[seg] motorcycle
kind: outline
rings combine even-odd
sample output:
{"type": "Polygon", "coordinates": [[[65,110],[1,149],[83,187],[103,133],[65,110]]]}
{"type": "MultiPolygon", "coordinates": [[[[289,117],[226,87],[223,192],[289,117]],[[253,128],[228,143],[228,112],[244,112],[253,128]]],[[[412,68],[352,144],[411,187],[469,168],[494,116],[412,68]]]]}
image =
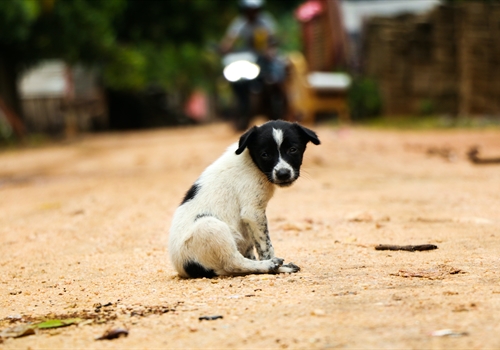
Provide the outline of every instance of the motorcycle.
{"type": "Polygon", "coordinates": [[[285,74],[285,64],[275,57],[271,58],[251,51],[243,51],[239,52],[233,52],[225,55],[222,60],[223,66],[223,74],[225,78],[230,84],[237,100],[237,114],[233,124],[238,131],[246,130],[250,124],[251,118],[255,115],[264,115],[270,120],[283,119],[286,112],[287,104],[286,94],[283,88],[283,82],[285,74]]]}

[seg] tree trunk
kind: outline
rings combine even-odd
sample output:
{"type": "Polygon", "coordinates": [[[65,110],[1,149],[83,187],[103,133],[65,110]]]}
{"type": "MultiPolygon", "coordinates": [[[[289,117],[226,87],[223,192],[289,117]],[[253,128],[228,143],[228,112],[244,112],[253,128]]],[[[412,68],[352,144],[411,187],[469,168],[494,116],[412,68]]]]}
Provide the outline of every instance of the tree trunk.
{"type": "Polygon", "coordinates": [[[18,75],[17,68],[13,62],[7,58],[0,56],[0,95],[8,106],[18,115],[21,116],[22,114],[21,104],[17,82],[18,75]]]}
{"type": "Polygon", "coordinates": [[[22,121],[22,109],[20,96],[18,88],[18,71],[14,62],[5,57],[0,56],[0,100],[2,100],[7,109],[6,113],[11,124],[18,136],[22,136],[24,132],[24,127],[22,121]]]}

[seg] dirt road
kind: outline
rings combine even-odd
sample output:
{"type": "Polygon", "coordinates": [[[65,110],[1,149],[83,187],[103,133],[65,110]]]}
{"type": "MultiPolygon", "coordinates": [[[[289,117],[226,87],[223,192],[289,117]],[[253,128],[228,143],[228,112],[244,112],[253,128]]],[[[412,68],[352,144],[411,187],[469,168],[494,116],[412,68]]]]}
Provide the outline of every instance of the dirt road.
{"type": "Polygon", "coordinates": [[[500,156],[500,131],[440,131],[398,132],[353,128],[340,130],[324,126],[316,128],[323,145],[308,147],[302,177],[289,189],[278,189],[268,208],[271,235],[277,255],[302,267],[302,272],[291,275],[269,275],[193,280],[179,280],[166,257],[167,228],[176,207],[199,173],[239,137],[224,124],[200,127],[90,136],[68,144],[0,152],[0,332],[3,349],[211,348],[500,348],[500,165],[474,166],[464,158],[469,146],[479,144],[484,155],[500,156]],[[12,339],[6,329],[51,319],[70,319],[76,324],[61,328],[37,329],[34,334],[12,339]],[[377,244],[437,244],[437,250],[418,252],[374,250],[377,244]],[[96,341],[106,330],[118,327],[128,329],[128,337],[96,341]],[[200,321],[198,317],[222,315],[222,319],[200,321]]]}

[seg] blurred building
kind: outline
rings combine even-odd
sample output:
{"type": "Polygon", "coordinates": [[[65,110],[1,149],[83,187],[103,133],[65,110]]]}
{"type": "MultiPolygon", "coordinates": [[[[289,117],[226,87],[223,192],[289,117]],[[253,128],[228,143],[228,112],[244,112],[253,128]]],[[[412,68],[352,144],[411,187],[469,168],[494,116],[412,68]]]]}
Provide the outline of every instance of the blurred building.
{"type": "Polygon", "coordinates": [[[365,23],[374,17],[393,17],[408,14],[421,14],[426,13],[440,4],[440,0],[341,0],[340,5],[344,27],[347,35],[349,47],[348,55],[349,65],[352,70],[357,71],[361,70],[362,58],[362,46],[365,23]]]}
{"type": "Polygon", "coordinates": [[[393,18],[385,17],[374,18],[366,22],[364,30],[364,47],[363,56],[365,73],[377,80],[380,86],[386,115],[416,114],[415,113],[466,115],[500,115],[500,4],[484,2],[465,2],[454,5],[442,5],[425,15],[401,15],[393,18]]]}
{"type": "Polygon", "coordinates": [[[355,34],[361,32],[366,21],[373,17],[391,17],[403,14],[421,14],[427,12],[440,4],[440,0],[343,0],[341,3],[341,7],[345,28],[349,34],[355,34]]]}
{"type": "Polygon", "coordinates": [[[20,91],[25,125],[30,132],[41,132],[53,134],[73,134],[77,132],[104,128],[107,124],[107,108],[101,89],[98,83],[98,74],[90,69],[80,66],[70,67],[61,61],[54,60],[44,62],[25,73],[22,77],[20,83],[20,91]]]}

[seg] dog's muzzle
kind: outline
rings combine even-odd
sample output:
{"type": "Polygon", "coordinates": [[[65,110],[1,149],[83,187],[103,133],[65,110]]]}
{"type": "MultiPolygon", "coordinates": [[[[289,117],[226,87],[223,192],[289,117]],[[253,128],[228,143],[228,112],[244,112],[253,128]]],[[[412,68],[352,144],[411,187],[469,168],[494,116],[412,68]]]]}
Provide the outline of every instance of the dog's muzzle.
{"type": "Polygon", "coordinates": [[[274,169],[272,175],[272,182],[277,185],[283,187],[290,186],[296,179],[295,173],[292,169],[286,168],[277,168],[279,169],[274,169]]]}

